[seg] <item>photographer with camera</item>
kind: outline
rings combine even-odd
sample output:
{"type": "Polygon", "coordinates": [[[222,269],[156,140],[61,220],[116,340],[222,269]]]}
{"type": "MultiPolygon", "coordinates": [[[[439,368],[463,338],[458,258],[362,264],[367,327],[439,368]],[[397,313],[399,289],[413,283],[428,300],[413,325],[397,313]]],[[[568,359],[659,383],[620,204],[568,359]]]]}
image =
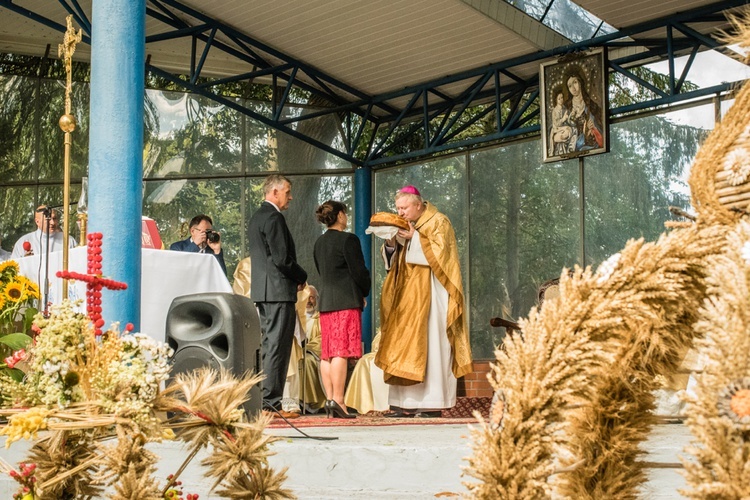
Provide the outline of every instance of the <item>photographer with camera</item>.
{"type": "Polygon", "coordinates": [[[227,271],[221,246],[220,233],[213,230],[212,220],[208,215],[200,214],[192,218],[189,224],[189,229],[190,235],[187,239],[173,243],[170,247],[170,250],[199,253],[212,253],[218,261],[225,275],[227,271]]]}

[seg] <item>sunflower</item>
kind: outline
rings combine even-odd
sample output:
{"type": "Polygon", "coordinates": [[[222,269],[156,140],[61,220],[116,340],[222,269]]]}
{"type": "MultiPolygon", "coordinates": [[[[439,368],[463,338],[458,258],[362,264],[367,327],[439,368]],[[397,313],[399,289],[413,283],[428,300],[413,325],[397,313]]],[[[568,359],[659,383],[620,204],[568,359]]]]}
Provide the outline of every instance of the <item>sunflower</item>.
{"type": "Polygon", "coordinates": [[[39,293],[39,289],[35,283],[24,276],[20,275],[15,277],[16,282],[21,284],[24,290],[24,294],[26,299],[36,299],[40,298],[39,293]]]}
{"type": "Polygon", "coordinates": [[[20,302],[25,299],[24,288],[22,284],[16,281],[12,281],[5,286],[3,290],[3,293],[7,301],[14,303],[20,302]]]}
{"type": "Polygon", "coordinates": [[[19,272],[19,268],[17,263],[13,260],[9,260],[0,263],[0,276],[7,274],[9,278],[15,276],[19,272]]]}
{"type": "Polygon", "coordinates": [[[1,312],[4,308],[6,304],[6,300],[3,294],[0,294],[0,310],[1,312]]]}
{"type": "Polygon", "coordinates": [[[29,295],[33,298],[39,299],[41,298],[41,294],[39,288],[37,284],[31,281],[29,281],[29,295]]]}
{"type": "Polygon", "coordinates": [[[750,430],[750,378],[743,378],[732,382],[721,392],[718,403],[719,414],[724,417],[728,418],[738,427],[742,430],[750,430]]]}

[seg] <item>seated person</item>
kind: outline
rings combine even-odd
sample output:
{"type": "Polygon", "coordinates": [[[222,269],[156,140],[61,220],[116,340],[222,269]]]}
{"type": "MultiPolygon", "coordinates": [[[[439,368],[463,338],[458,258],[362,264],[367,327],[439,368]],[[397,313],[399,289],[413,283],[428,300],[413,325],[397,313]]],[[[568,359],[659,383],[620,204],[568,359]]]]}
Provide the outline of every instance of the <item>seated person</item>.
{"type": "Polygon", "coordinates": [[[235,269],[234,276],[234,280],[232,284],[232,288],[234,293],[250,298],[251,280],[251,262],[250,257],[246,257],[240,261],[235,269]]]}
{"type": "Polygon", "coordinates": [[[378,349],[380,338],[380,331],[372,341],[372,351],[361,357],[357,362],[352,373],[345,395],[345,405],[355,409],[361,414],[365,414],[371,411],[387,411],[389,407],[388,399],[389,387],[384,381],[384,375],[382,370],[373,363],[378,349]]]}
{"type": "Polygon", "coordinates": [[[212,220],[208,215],[200,214],[192,218],[189,224],[189,229],[190,235],[187,239],[176,242],[170,246],[170,250],[199,253],[210,253],[214,255],[225,275],[227,271],[221,246],[220,236],[218,232],[213,231],[212,220]]]}
{"type": "Polygon", "coordinates": [[[318,293],[316,288],[308,285],[305,289],[298,293],[297,311],[298,315],[297,327],[284,391],[283,408],[287,411],[298,412],[301,406],[305,405],[307,411],[314,413],[323,407],[326,401],[326,397],[320,377],[320,361],[321,343],[318,304],[318,293]],[[303,389],[302,394],[300,390],[301,385],[303,389]]]}
{"type": "MultiPolygon", "coordinates": [[[[63,251],[64,235],[60,227],[60,216],[58,211],[47,207],[46,205],[41,205],[35,210],[34,220],[37,227],[37,230],[23,236],[15,243],[11,256],[12,259],[16,259],[30,255],[40,255],[43,260],[47,248],[47,241],[49,241],[49,253],[63,251]],[[49,239],[46,237],[49,233],[49,239]]],[[[68,237],[68,247],[72,248],[77,245],[76,240],[71,236],[68,237]]]]}

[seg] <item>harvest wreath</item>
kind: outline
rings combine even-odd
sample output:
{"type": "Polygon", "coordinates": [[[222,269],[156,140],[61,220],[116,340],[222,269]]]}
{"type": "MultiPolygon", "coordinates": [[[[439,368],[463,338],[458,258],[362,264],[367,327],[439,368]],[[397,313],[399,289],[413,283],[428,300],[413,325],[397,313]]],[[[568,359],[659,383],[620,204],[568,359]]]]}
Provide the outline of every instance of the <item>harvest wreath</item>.
{"type": "MultiPolygon", "coordinates": [[[[466,484],[473,498],[514,499],[584,498],[638,498],[647,473],[641,446],[655,423],[653,390],[659,388],[659,376],[674,373],[688,347],[695,346],[707,360],[693,396],[687,396],[686,423],[695,437],[682,460],[688,486],[680,493],[696,500],[750,498],[750,471],[746,462],[750,451],[750,233],[750,85],[745,85],[736,95],[735,102],[700,148],[691,170],[690,183],[696,221],[675,223],[654,242],[633,240],[594,271],[590,268],[561,271],[560,296],[544,303],[520,321],[521,332],[506,337],[488,378],[496,393],[489,419],[482,418],[472,433],[474,452],[466,472],[479,481],[466,484]]],[[[740,48],[750,48],[750,10],[741,17],[732,19],[740,48]]]]}

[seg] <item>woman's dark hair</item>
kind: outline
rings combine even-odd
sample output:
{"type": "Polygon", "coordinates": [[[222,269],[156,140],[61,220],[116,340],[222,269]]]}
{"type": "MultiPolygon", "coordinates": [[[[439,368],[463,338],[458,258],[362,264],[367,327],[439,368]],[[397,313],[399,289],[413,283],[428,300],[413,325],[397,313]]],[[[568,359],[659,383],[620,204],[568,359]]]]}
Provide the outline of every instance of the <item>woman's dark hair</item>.
{"type": "Polygon", "coordinates": [[[328,227],[332,226],[336,221],[339,213],[342,212],[346,213],[347,209],[346,204],[332,200],[328,200],[319,206],[316,210],[315,214],[318,221],[328,227]]]}
{"type": "Polygon", "coordinates": [[[588,82],[582,67],[574,64],[572,64],[564,70],[562,84],[563,84],[564,96],[566,101],[570,100],[572,97],[569,90],[568,81],[572,78],[576,78],[580,84],[581,94],[584,99],[589,99],[589,94],[587,86],[588,82]]]}

